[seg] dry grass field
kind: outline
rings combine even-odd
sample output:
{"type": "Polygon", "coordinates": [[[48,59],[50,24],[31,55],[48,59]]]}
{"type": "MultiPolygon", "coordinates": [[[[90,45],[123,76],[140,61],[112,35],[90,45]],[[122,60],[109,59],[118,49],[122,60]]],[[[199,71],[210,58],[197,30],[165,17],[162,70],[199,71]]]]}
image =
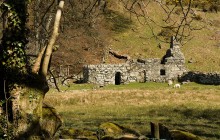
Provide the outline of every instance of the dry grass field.
{"type": "Polygon", "coordinates": [[[113,86],[113,85],[98,89],[96,89],[90,85],[73,85],[72,88],[64,92],[58,92],[51,90],[51,92],[46,95],[45,102],[55,107],[63,119],[64,123],[62,129],[76,128],[90,130],[94,131],[97,130],[100,124],[106,122],[113,122],[134,130],[145,136],[150,133],[150,122],[160,122],[172,129],[179,129],[188,131],[208,140],[216,140],[220,139],[220,86],[216,86],[200,85],[193,83],[187,85],[183,85],[180,89],[176,89],[169,87],[164,83],[134,83],[127,85],[113,86]]]}

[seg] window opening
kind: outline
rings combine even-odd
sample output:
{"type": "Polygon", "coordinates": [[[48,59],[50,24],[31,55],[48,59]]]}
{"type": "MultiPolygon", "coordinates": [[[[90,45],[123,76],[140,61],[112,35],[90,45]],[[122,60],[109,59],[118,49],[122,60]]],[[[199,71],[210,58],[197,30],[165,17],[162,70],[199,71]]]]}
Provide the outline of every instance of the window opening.
{"type": "Polygon", "coordinates": [[[160,71],[160,75],[166,75],[165,69],[161,69],[160,71]]]}

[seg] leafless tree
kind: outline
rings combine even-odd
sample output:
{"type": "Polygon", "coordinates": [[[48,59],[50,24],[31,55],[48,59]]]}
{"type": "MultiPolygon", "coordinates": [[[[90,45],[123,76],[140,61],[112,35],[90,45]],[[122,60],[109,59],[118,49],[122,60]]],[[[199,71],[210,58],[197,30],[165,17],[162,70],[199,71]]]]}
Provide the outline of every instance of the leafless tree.
{"type": "MultiPolygon", "coordinates": [[[[173,2],[169,4],[162,0],[132,0],[134,1],[126,0],[120,0],[123,4],[125,9],[134,17],[136,17],[139,22],[140,23],[144,26],[145,26],[151,29],[152,35],[155,39],[165,42],[168,41],[161,38],[159,33],[155,31],[158,28],[166,29],[170,31],[172,36],[175,36],[176,39],[183,44],[184,44],[184,42],[189,40],[192,38],[191,33],[192,31],[201,29],[203,27],[198,27],[193,25],[194,20],[193,20],[192,16],[194,13],[194,11],[191,6],[193,0],[189,0],[187,3],[181,0],[179,1],[173,1],[173,2]],[[160,22],[154,20],[154,13],[149,13],[150,5],[153,3],[158,6],[158,11],[160,11],[165,14],[164,15],[160,22]],[[176,12],[176,11],[178,11],[178,16],[176,12]]],[[[155,13],[157,13],[156,10],[155,13]]]]}
{"type": "MultiPolygon", "coordinates": [[[[107,2],[104,0],[81,0],[77,1],[69,0],[65,2],[66,7],[63,12],[63,16],[61,20],[60,28],[61,33],[60,40],[74,40],[81,37],[86,36],[92,43],[88,46],[81,46],[86,50],[92,50],[96,48],[102,48],[104,43],[105,38],[97,35],[98,31],[100,30],[98,26],[102,21],[103,15],[106,10],[107,2]],[[74,33],[68,33],[71,29],[74,33]]],[[[47,45],[49,38],[51,34],[51,24],[54,20],[55,9],[56,1],[54,0],[46,0],[48,1],[40,0],[35,0],[30,9],[33,13],[34,17],[32,19],[33,36],[30,38],[33,40],[29,45],[31,49],[29,52],[30,56],[34,56],[35,58],[37,54],[44,56],[44,50],[47,45]]],[[[58,64],[62,64],[64,69],[64,66],[70,66],[70,73],[74,73],[71,71],[75,71],[78,73],[77,69],[75,68],[84,63],[85,59],[83,56],[78,55],[78,60],[75,62],[70,63],[72,64],[66,63],[59,63],[60,59],[58,62],[52,62],[52,65],[57,67],[54,72],[55,77],[58,77],[60,71],[58,64]]],[[[57,46],[67,46],[69,41],[63,42],[59,42],[59,40],[56,42],[57,46]]],[[[35,65],[40,66],[41,61],[39,56],[36,61],[35,65]]],[[[76,49],[76,52],[72,52],[77,55],[78,53],[76,47],[72,47],[72,50],[76,49]]],[[[34,66],[33,71],[37,71],[38,67],[34,66]]],[[[69,48],[70,50],[71,46],[76,44],[70,44],[69,48]]]]}

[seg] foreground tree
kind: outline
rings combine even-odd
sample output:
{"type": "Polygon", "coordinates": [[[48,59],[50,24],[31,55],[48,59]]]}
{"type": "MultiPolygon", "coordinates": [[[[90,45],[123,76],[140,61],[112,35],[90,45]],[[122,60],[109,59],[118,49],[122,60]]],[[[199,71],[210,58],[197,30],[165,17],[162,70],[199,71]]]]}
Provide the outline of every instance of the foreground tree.
{"type": "Polygon", "coordinates": [[[28,42],[28,35],[29,31],[26,25],[28,12],[27,12],[28,0],[4,0],[1,6],[2,11],[3,25],[3,35],[0,50],[0,98],[2,102],[5,102],[1,109],[6,114],[6,118],[7,126],[1,128],[4,133],[8,135],[9,134],[8,129],[9,131],[10,123],[13,127],[13,131],[12,136],[8,136],[9,138],[13,137],[17,139],[22,138],[29,138],[35,136],[46,137],[50,137],[55,133],[49,131],[47,127],[44,123],[43,104],[43,99],[49,88],[46,81],[46,78],[53,45],[58,35],[58,29],[61,15],[61,11],[64,5],[64,1],[61,0],[58,8],[54,25],[54,30],[47,47],[44,48],[38,60],[35,66],[39,68],[32,72],[25,50],[28,42]]]}

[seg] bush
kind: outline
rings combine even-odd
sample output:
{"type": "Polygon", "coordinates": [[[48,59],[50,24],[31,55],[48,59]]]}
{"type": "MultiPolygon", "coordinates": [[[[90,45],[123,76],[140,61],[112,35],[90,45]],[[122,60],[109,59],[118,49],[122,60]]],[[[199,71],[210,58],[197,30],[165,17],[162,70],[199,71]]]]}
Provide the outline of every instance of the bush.
{"type": "Polygon", "coordinates": [[[194,14],[192,18],[199,21],[200,20],[202,20],[202,16],[198,14],[195,14],[195,16],[194,14]]]}
{"type": "Polygon", "coordinates": [[[212,26],[216,27],[220,27],[220,20],[212,20],[211,25],[212,26]]]}
{"type": "Polygon", "coordinates": [[[13,137],[13,125],[10,124],[10,122],[7,122],[6,115],[4,114],[0,114],[0,139],[12,139],[13,137]]]}
{"type": "Polygon", "coordinates": [[[159,31],[158,36],[161,36],[165,38],[165,40],[169,40],[171,36],[174,36],[175,35],[175,31],[173,27],[169,26],[165,28],[162,28],[160,32],[159,31]]]}
{"type": "Polygon", "coordinates": [[[202,9],[203,12],[216,12],[216,13],[220,10],[220,6],[219,3],[213,2],[205,2],[201,3],[198,7],[198,8],[202,9]]]}
{"type": "Polygon", "coordinates": [[[212,12],[216,12],[216,13],[220,10],[220,6],[216,4],[212,4],[209,8],[209,11],[212,12]]]}
{"type": "Polygon", "coordinates": [[[181,8],[177,8],[175,11],[175,14],[180,15],[182,13],[182,9],[181,8]]]}
{"type": "MultiPolygon", "coordinates": [[[[192,7],[202,9],[202,11],[207,12],[214,12],[218,13],[216,12],[220,11],[220,1],[218,0],[195,0],[193,1],[192,1],[191,5],[192,7]]],[[[171,5],[178,4],[178,1],[176,1],[166,0],[166,4],[171,5]]],[[[184,6],[187,6],[188,5],[188,1],[186,0],[184,0],[183,3],[184,6]]],[[[180,14],[180,10],[178,9],[174,12],[179,15],[180,14]]]]}

